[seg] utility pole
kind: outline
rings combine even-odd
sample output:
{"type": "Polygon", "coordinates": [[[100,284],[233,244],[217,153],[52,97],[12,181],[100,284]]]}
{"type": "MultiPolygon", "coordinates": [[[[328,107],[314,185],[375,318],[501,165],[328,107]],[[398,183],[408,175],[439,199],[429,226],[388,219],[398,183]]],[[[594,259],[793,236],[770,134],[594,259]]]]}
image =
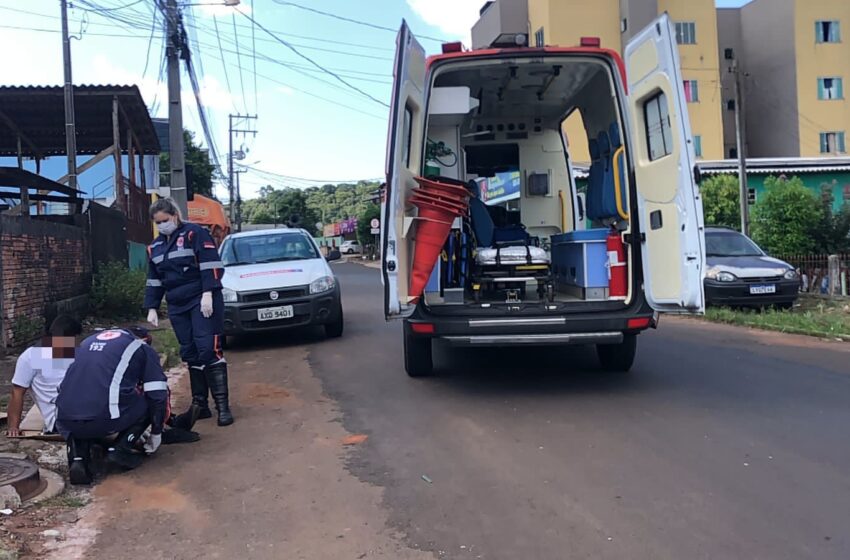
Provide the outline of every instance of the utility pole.
{"type": "Polygon", "coordinates": [[[68,175],[68,186],[73,189],[78,189],[76,158],[76,143],[75,120],[74,98],[71,59],[70,40],[68,27],[67,0],[61,0],[61,16],[63,51],[64,81],[64,98],[65,128],[68,175]]]}
{"type": "MultiPolygon", "coordinates": [[[[241,198],[237,190],[235,190],[234,177],[235,172],[234,167],[234,155],[233,144],[234,134],[252,135],[256,136],[257,130],[241,129],[235,128],[234,124],[238,125],[242,121],[257,120],[257,115],[253,115],[229,114],[229,137],[228,160],[228,181],[229,203],[229,215],[231,222],[237,223],[237,231],[241,231],[241,198]]],[[[243,159],[244,155],[241,151],[235,159],[243,159]]],[[[238,183],[238,174],[236,180],[238,183]]]]}
{"type": "Polygon", "coordinates": [[[242,210],[241,187],[240,178],[241,174],[245,172],[244,170],[236,172],[236,220],[237,232],[242,232],[242,210]]]}
{"type": "Polygon", "coordinates": [[[730,72],[734,72],[735,102],[735,118],[738,164],[740,209],[741,219],[741,232],[745,235],[749,236],[749,195],[746,168],[746,128],[745,111],[741,83],[741,72],[737,58],[733,58],[730,72]]]}
{"type": "Polygon", "coordinates": [[[171,196],[184,216],[187,216],[187,198],[185,164],[185,153],[181,98],[180,69],[180,56],[183,48],[184,36],[182,32],[182,25],[178,25],[180,15],[176,0],[165,0],[166,4],[165,10],[167,26],[166,38],[168,42],[166,51],[167,63],[169,109],[169,156],[171,183],[170,188],[171,196]]]}

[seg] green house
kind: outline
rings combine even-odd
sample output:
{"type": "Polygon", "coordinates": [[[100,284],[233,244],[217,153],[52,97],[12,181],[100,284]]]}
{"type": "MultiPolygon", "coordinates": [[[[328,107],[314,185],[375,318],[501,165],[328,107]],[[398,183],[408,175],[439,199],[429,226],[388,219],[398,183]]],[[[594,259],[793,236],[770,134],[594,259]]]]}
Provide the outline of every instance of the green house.
{"type": "MultiPolygon", "coordinates": [[[[845,203],[850,203],[850,157],[830,157],[828,158],[755,158],[747,160],[747,177],[750,205],[755,204],[765,190],[765,181],[768,177],[793,176],[799,177],[805,185],[819,195],[827,188],[832,191],[834,210],[838,212],[845,203]]],[[[738,176],[738,160],[719,160],[717,161],[699,161],[698,165],[703,176],[726,174],[738,176]]]]}

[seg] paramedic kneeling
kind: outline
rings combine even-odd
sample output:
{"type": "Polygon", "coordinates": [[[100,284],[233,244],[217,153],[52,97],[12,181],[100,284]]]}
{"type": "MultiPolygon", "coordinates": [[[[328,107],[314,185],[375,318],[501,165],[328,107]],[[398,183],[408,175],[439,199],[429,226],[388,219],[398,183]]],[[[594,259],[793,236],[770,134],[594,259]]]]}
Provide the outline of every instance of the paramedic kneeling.
{"type": "Polygon", "coordinates": [[[168,305],[168,314],[180,346],[181,357],[189,367],[192,402],[200,408],[200,418],[211,418],[207,394],[212,393],[218,413],[218,426],[231,425],[234,420],[229,407],[229,399],[227,365],[222,350],[224,331],[224,305],[221,281],[224,271],[215,243],[208,232],[201,226],[183,222],[179,210],[171,199],[160,199],[151,206],[150,215],[160,234],[148,248],[149,262],[144,307],[148,309],[148,321],[154,326],[158,326],[157,310],[164,295],[168,305]]]}
{"type": "Polygon", "coordinates": [[[68,457],[71,484],[87,484],[91,482],[89,442],[117,433],[117,437],[107,453],[107,460],[124,468],[134,468],[141,463],[139,440],[149,427],[151,435],[144,444],[144,451],[148,454],[155,453],[161,442],[164,423],[168,415],[168,385],[157,353],[146,343],[127,330],[112,329],[87,337],[77,350],[74,363],[70,366],[60,386],[57,401],[57,428],[68,444],[68,457]]]}

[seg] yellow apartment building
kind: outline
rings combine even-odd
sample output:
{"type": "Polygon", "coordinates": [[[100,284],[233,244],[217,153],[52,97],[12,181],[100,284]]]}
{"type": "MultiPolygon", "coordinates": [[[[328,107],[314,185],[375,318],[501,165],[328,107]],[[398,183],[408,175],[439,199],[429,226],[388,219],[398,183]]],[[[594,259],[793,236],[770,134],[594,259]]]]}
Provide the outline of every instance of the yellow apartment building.
{"type": "MultiPolygon", "coordinates": [[[[850,127],[850,103],[847,99],[850,76],[850,0],[755,0],[742,8],[718,10],[719,33],[721,53],[733,46],[744,71],[747,153],[750,157],[815,157],[843,155],[847,153],[850,127]]],[[[727,126],[726,145],[734,139],[734,126],[727,126]]]]}
{"type": "MultiPolygon", "coordinates": [[[[719,74],[719,57],[716,13],[714,0],[528,0],[528,27],[530,43],[535,46],[539,45],[576,46],[583,36],[599,37],[603,47],[613,48],[622,54],[623,47],[630,38],[665,10],[676,23],[677,38],[694,143],[698,158],[722,159],[724,150],[723,141],[723,123],[721,111],[723,96],[719,74]]],[[[589,161],[589,156],[579,115],[573,115],[564,125],[574,159],[579,162],[589,161]]]]}

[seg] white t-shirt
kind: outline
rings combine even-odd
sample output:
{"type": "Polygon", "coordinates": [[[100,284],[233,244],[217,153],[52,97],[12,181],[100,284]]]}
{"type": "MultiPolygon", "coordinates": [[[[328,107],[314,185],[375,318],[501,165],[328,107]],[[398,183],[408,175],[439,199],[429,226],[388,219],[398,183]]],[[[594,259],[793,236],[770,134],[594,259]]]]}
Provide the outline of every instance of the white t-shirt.
{"type": "Polygon", "coordinates": [[[56,416],[56,400],[59,388],[69,366],[73,363],[73,359],[53,359],[51,347],[30,347],[21,354],[17,361],[12,383],[21,387],[28,388],[32,391],[34,400],[44,420],[44,432],[53,432],[56,416]]]}

